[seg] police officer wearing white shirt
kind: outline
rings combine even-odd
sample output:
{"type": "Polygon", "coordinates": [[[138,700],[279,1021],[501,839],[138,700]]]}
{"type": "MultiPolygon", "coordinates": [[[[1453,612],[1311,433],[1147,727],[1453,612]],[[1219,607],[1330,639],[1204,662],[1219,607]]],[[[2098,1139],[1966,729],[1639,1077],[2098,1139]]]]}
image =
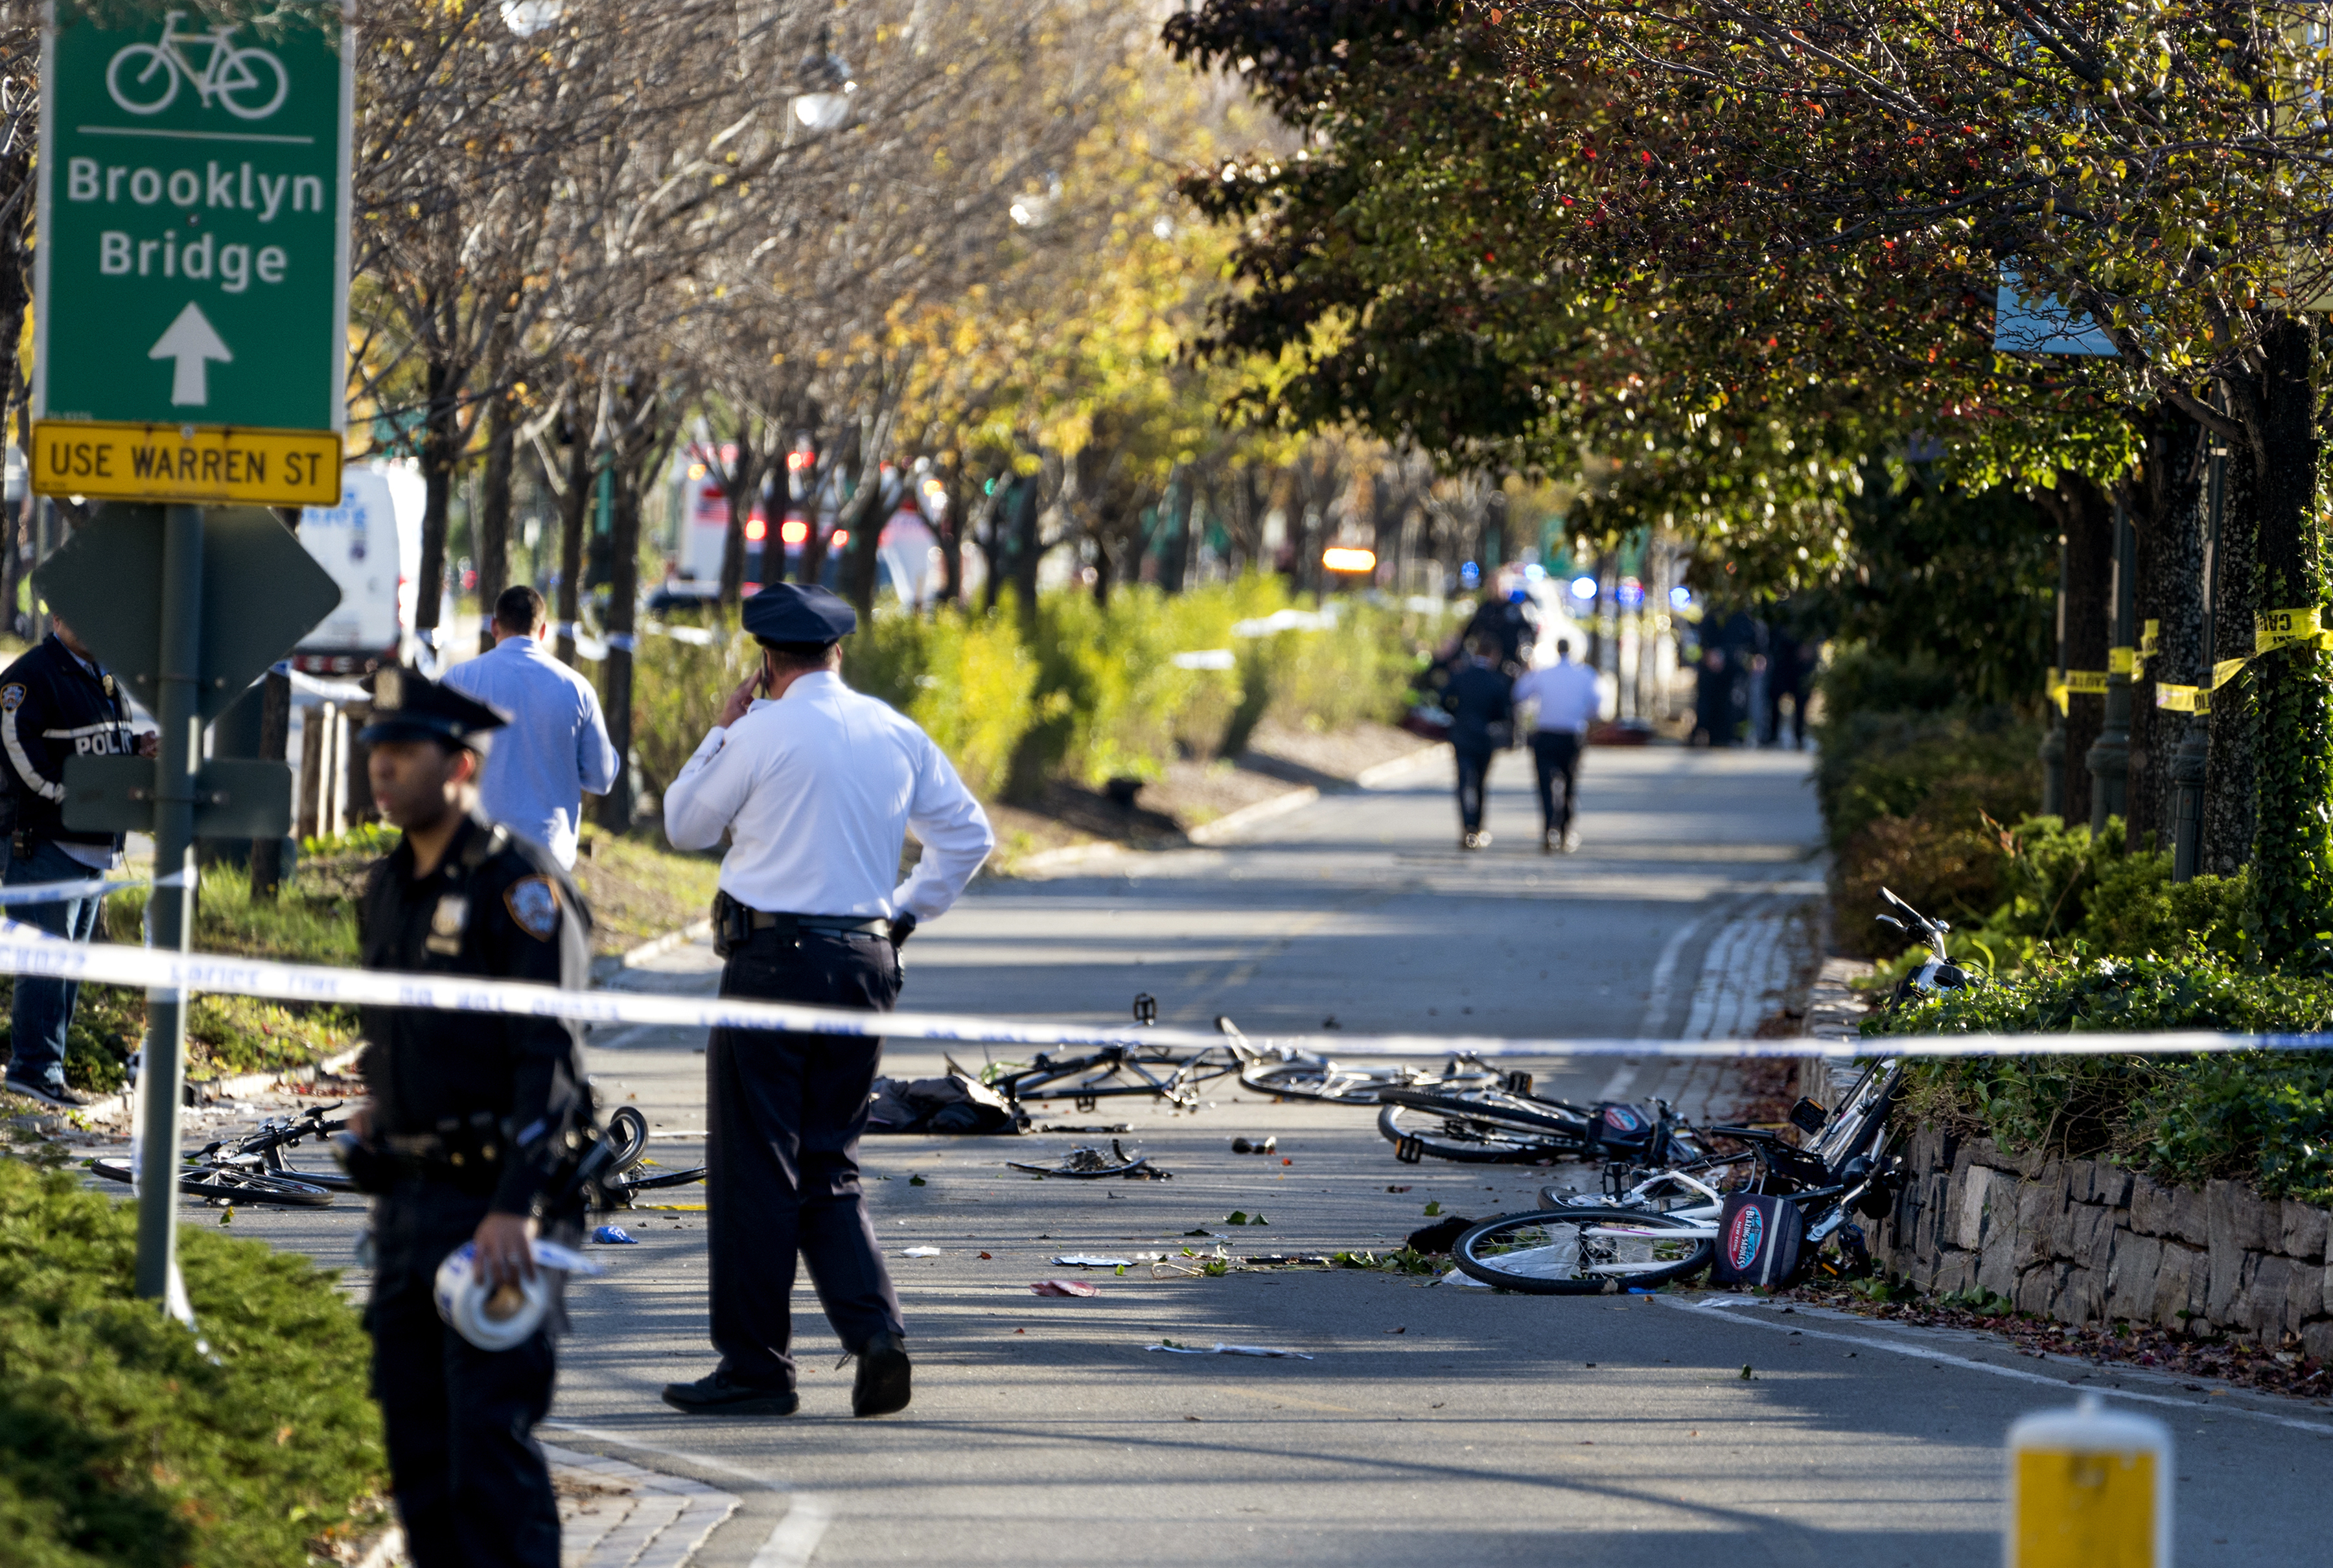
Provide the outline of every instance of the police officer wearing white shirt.
{"type": "MultiPolygon", "coordinates": [[[[746,600],[743,622],[763,648],[762,670],[733,692],[720,720],[664,796],[665,832],[677,848],[710,848],[730,834],[715,907],[715,945],[725,959],[720,994],[888,1011],[901,986],[897,947],[916,925],[948,909],[994,846],[988,819],[943,753],[918,727],[882,702],[850,691],[840,678],[840,642],[858,623],[847,604],[821,588],[779,583],[746,600]],[[905,883],[894,885],[907,828],[922,842],[922,858],[905,883]]],[[[797,1409],[789,1312],[797,1250],[807,1262],[823,1309],[847,1351],[859,1356],[853,1414],[890,1414],[909,1403],[910,1373],[900,1310],[864,1207],[856,1156],[881,1049],[878,1038],[715,1028],[708,1047],[707,1154],[712,1338],[722,1361],[709,1376],[665,1388],[665,1402],[691,1414],[785,1415],[797,1409]]]]}
{"type": "Polygon", "coordinates": [[[1528,700],[1537,704],[1531,743],[1543,821],[1541,853],[1576,849],[1579,841],[1570,827],[1574,814],[1579,768],[1589,729],[1600,712],[1600,699],[1594,670],[1569,659],[1570,641],[1558,640],[1556,664],[1525,673],[1514,684],[1511,699],[1519,707],[1528,700]],[[1553,789],[1558,778],[1563,785],[1560,802],[1553,789]]]}

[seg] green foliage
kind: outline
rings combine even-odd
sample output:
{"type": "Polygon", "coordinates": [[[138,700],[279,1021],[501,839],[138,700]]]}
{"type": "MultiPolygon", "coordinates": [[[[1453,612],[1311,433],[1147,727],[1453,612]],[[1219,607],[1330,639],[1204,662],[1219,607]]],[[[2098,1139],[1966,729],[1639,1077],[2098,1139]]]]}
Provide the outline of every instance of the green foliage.
{"type": "Polygon", "coordinates": [[[1195,694],[1211,683],[1229,685],[1230,673],[1184,669],[1172,663],[1175,654],[1195,650],[1176,635],[1192,615],[1154,588],[1120,588],[1104,607],[1082,593],[1054,593],[1042,598],[1027,633],[1039,672],[1038,687],[1043,716],[1032,729],[1022,763],[1027,778],[1055,773],[1095,786],[1113,777],[1155,778],[1176,754],[1176,721],[1195,694]]]}
{"type": "Polygon", "coordinates": [[[1936,709],[1960,703],[2030,703],[2040,695],[2048,669],[2058,561],[2057,530],[2046,524],[2032,503],[2002,488],[1973,493],[1941,480],[1930,466],[1891,458],[1868,461],[1859,490],[1848,502],[1848,557],[1855,570],[1839,575],[1822,594],[1841,637],[1859,646],[1865,679],[1884,663],[1944,686],[1944,695],[1875,705],[1936,709]]]}
{"type": "Polygon", "coordinates": [[[758,667],[759,648],[744,631],[723,623],[713,626],[713,642],[703,645],[668,636],[640,638],[633,664],[632,742],[648,797],[658,798],[715,724],[732,690],[758,667]]]}
{"type": "MultiPolygon", "coordinates": [[[[2182,1184],[2228,1175],[2252,1181],[2265,1195],[2333,1201],[2333,1062],[2321,1056],[2261,1053],[2177,1058],[2105,1057],[1961,1058],[1918,1062],[1906,1108],[1915,1116],[1981,1129],[2012,1150],[2040,1149],[2078,1156],[2103,1154],[2182,1184]]],[[[2190,949],[2171,959],[2149,954],[2128,961],[2040,956],[2028,970],[1980,990],[1950,992],[1866,1021],[1866,1035],[2203,1029],[2245,1033],[2321,1032],[2333,1028],[2333,980],[2315,976],[2246,970],[2214,951],[2190,949]]]]}
{"type": "Polygon", "coordinates": [[[335,1290],[333,1276],[296,1255],[193,1227],[182,1231],[179,1256],[200,1338],[132,1296],[136,1219],[130,1208],[82,1189],[76,1175],[0,1158],[0,1558],[24,1568],[302,1568],[327,1541],[347,1539],[378,1515],[385,1465],[378,1413],[368,1394],[368,1346],[356,1313],[335,1290]]]}
{"type": "Polygon", "coordinates": [[[1035,694],[1039,669],[1008,617],[978,617],[946,608],[930,618],[881,615],[850,643],[845,674],[859,688],[889,703],[924,728],[948,756],[974,794],[992,797],[1003,784],[1013,758],[1039,713],[1035,694]]]}

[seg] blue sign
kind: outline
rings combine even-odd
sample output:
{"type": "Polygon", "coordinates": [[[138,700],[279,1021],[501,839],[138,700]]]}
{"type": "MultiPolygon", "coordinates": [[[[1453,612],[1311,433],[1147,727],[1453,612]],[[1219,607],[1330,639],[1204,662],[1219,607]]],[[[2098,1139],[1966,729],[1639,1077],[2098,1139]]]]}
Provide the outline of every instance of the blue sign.
{"type": "Polygon", "coordinates": [[[2116,357],[2119,353],[2109,338],[2087,314],[2077,311],[2056,297],[2037,301],[2030,307],[2020,300],[2021,275],[2004,266],[1997,297],[1994,348],[2004,353],[2102,357],[2116,357]]]}

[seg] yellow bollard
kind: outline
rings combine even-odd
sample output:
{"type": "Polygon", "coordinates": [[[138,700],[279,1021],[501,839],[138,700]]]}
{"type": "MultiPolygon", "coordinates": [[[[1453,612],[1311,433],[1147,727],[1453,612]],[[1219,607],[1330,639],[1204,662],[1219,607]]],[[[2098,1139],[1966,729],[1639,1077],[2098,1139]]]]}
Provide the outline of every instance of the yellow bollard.
{"type": "Polygon", "coordinates": [[[2171,1436],[2164,1423],[2128,1412],[2106,1410],[2098,1394],[2085,1391],[2073,1409],[2037,1412],[2016,1420],[2009,1433],[2009,1510],[2003,1546],[2005,1568],[2172,1568],[2171,1436]]]}

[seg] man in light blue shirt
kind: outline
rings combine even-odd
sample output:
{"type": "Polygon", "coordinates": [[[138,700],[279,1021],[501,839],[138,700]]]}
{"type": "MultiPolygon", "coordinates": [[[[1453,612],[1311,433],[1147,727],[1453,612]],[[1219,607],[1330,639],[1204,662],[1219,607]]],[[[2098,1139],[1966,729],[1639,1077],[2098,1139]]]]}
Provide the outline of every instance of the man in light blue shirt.
{"type": "Polygon", "coordinates": [[[481,786],[480,808],[487,817],[547,848],[562,865],[571,867],[576,858],[582,794],[606,794],[615,779],[618,763],[593,684],[545,651],[540,639],[546,624],[544,599],[533,588],[519,585],[504,591],[494,603],[494,650],[448,669],[440,683],[508,715],[507,726],[494,735],[481,786]]]}

